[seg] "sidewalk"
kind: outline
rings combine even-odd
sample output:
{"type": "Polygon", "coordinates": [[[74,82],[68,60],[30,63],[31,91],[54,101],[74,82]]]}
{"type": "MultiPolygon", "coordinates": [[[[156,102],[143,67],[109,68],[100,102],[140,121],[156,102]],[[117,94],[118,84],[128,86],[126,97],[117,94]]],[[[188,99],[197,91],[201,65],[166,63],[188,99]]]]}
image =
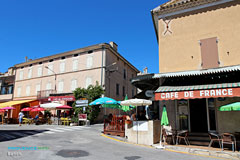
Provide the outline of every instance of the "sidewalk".
{"type": "MultiPolygon", "coordinates": [[[[223,151],[219,148],[212,148],[214,147],[207,148],[209,147],[191,145],[190,146],[182,145],[164,145],[165,149],[163,150],[169,151],[182,153],[198,155],[205,156],[219,157],[221,159],[225,159],[240,160],[240,152],[238,151],[234,152],[226,150],[223,151]]],[[[106,137],[110,137],[111,139],[123,142],[128,143],[127,139],[126,139],[122,137],[107,135],[106,136],[106,137]]],[[[155,144],[151,147],[156,148],[159,146],[159,144],[155,144]]],[[[144,146],[146,145],[142,145],[140,146],[144,146]]],[[[136,143],[131,143],[134,144],[136,143]]],[[[148,147],[150,147],[149,145],[148,147]]]]}
{"type": "MultiPolygon", "coordinates": [[[[184,153],[195,154],[207,156],[219,157],[225,159],[234,159],[239,160],[240,158],[240,152],[237,151],[235,152],[225,150],[223,151],[219,148],[214,148],[210,147],[210,148],[202,146],[196,146],[192,145],[188,146],[184,145],[165,145],[165,150],[179,152],[184,153]]],[[[160,144],[154,144],[153,147],[156,147],[160,144]]]]}

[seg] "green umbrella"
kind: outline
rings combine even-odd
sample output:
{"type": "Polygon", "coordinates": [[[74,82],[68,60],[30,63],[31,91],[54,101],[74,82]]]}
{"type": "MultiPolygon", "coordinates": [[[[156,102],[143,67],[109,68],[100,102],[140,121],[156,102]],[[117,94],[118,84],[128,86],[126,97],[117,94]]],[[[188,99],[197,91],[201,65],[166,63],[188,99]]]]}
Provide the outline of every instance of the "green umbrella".
{"type": "Polygon", "coordinates": [[[166,106],[164,105],[162,113],[161,121],[161,125],[169,125],[168,116],[167,115],[166,106]]]}
{"type": "Polygon", "coordinates": [[[219,110],[220,111],[240,111],[240,102],[236,102],[234,103],[228,104],[220,107],[219,110]]]}
{"type": "Polygon", "coordinates": [[[156,148],[164,148],[164,146],[162,144],[162,125],[169,125],[168,116],[167,115],[166,106],[164,105],[163,107],[161,120],[161,124],[160,127],[161,125],[160,129],[161,133],[160,131],[160,145],[156,148]]]}

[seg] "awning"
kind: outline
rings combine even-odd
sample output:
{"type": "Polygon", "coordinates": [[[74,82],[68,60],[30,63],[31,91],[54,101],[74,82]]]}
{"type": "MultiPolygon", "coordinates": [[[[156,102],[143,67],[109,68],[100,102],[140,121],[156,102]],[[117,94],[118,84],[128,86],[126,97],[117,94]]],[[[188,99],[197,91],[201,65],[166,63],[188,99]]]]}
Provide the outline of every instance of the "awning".
{"type": "Polygon", "coordinates": [[[155,100],[165,100],[184,99],[188,99],[203,98],[207,98],[226,97],[240,97],[240,82],[235,82],[237,83],[231,83],[215,84],[203,85],[183,86],[162,86],[158,88],[155,92],[155,100]]]}
{"type": "Polygon", "coordinates": [[[11,101],[3,103],[0,104],[0,108],[4,108],[4,107],[16,105],[24,103],[29,103],[27,102],[36,101],[34,100],[19,100],[17,101],[11,101]]]}
{"type": "Polygon", "coordinates": [[[231,66],[215,68],[211,69],[198,70],[186,71],[176,72],[162,73],[156,74],[152,77],[153,79],[157,78],[170,77],[176,77],[191,76],[195,76],[211,74],[221,73],[228,72],[236,71],[240,71],[240,65],[234,65],[236,66],[231,66]]]}

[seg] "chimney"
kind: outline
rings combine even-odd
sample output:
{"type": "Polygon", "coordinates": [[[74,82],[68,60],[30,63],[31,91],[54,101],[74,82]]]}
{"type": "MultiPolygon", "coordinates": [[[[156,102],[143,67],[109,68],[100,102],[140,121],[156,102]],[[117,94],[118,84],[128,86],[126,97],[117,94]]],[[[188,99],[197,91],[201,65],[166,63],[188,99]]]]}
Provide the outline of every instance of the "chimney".
{"type": "Polygon", "coordinates": [[[25,62],[28,62],[28,58],[29,57],[25,56],[25,62]]]}
{"type": "Polygon", "coordinates": [[[146,74],[148,73],[148,68],[146,66],[143,70],[143,73],[146,74]]]}
{"type": "Polygon", "coordinates": [[[118,46],[115,42],[111,41],[110,43],[109,41],[110,46],[116,51],[118,50],[118,46]]]}

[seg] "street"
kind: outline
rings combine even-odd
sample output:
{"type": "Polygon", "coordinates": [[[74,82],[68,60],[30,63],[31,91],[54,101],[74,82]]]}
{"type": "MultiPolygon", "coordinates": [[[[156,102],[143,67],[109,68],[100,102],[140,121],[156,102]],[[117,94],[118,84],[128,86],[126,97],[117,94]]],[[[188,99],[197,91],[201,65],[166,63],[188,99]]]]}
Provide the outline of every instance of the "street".
{"type": "Polygon", "coordinates": [[[101,137],[102,125],[98,124],[96,125],[92,125],[88,127],[82,126],[70,126],[38,125],[40,126],[32,125],[25,125],[21,126],[15,125],[2,125],[0,131],[0,158],[6,160],[11,159],[28,160],[32,159],[36,160],[49,159],[57,159],[55,160],[67,159],[100,160],[112,159],[117,160],[161,160],[174,160],[178,159],[185,160],[201,160],[212,159],[214,158],[191,155],[173,152],[142,146],[120,142],[103,136],[101,137]]]}

